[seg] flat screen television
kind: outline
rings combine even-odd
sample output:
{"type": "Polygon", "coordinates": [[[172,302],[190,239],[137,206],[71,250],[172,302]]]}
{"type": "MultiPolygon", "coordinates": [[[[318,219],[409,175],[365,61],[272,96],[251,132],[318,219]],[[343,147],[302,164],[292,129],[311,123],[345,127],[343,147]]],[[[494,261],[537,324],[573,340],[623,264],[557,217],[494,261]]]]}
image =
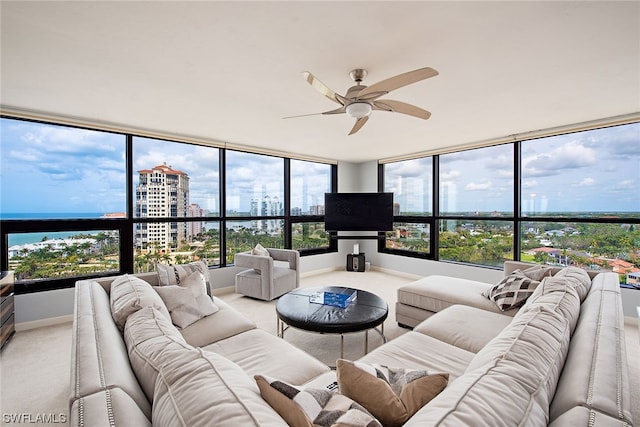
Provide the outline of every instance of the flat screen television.
{"type": "Polygon", "coordinates": [[[331,232],[344,231],[391,231],[393,228],[393,193],[383,193],[325,193],[325,231],[331,232]]]}

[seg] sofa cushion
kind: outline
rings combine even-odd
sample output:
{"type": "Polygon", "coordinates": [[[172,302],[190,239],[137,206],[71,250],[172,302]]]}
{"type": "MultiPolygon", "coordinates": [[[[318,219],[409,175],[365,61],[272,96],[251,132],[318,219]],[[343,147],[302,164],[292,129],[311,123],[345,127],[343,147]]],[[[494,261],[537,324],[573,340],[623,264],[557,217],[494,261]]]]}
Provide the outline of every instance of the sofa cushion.
{"type": "Polygon", "coordinates": [[[560,277],[545,277],[525,305],[515,317],[516,318],[526,312],[533,310],[550,310],[557,313],[569,321],[571,334],[573,333],[580,314],[580,300],[577,291],[568,278],[560,277]]]}
{"type": "Polygon", "coordinates": [[[153,393],[157,375],[166,360],[166,349],[175,347],[186,350],[195,350],[187,344],[171,322],[154,307],[149,306],[138,311],[130,316],[126,323],[124,333],[124,339],[129,355],[130,364],[149,401],[153,401],[153,393]]]}
{"type": "Polygon", "coordinates": [[[210,277],[208,267],[205,261],[195,261],[187,264],[170,265],[159,263],[156,264],[156,268],[159,286],[182,285],[184,280],[190,275],[197,271],[203,274],[205,278],[205,291],[207,295],[211,295],[211,290],[210,277]]]}
{"type": "Polygon", "coordinates": [[[420,370],[428,370],[432,372],[448,372],[450,382],[464,373],[466,368],[474,357],[475,353],[451,345],[437,339],[418,332],[410,331],[373,350],[358,360],[359,362],[392,366],[401,366],[407,369],[420,370]]]}
{"type": "Polygon", "coordinates": [[[337,377],[340,393],[354,400],[365,408],[386,427],[401,426],[404,422],[445,388],[448,381],[448,373],[431,373],[426,370],[407,370],[403,368],[392,368],[385,366],[338,359],[336,363],[337,367],[337,377]]]}
{"type": "Polygon", "coordinates": [[[549,406],[568,351],[570,331],[569,322],[555,311],[533,310],[518,315],[505,330],[480,351],[469,365],[465,374],[453,382],[439,395],[407,422],[406,426],[429,425],[449,426],[470,425],[512,426],[517,425],[546,425],[549,415],[549,406]]]}
{"type": "Polygon", "coordinates": [[[531,295],[540,282],[532,279],[518,270],[503,278],[498,284],[483,292],[482,295],[488,298],[496,304],[501,311],[505,311],[522,306],[531,295]]]}
{"type": "Polygon", "coordinates": [[[470,352],[476,353],[501,332],[512,321],[513,317],[463,305],[454,305],[436,313],[415,327],[414,331],[427,335],[470,352]]]}
{"type": "Polygon", "coordinates": [[[450,306],[458,304],[475,307],[494,312],[501,313],[511,316],[515,315],[516,310],[502,311],[492,301],[481,294],[493,286],[492,284],[465,279],[438,275],[432,275],[398,288],[398,303],[415,307],[432,312],[438,312],[450,306]]]}
{"type": "Polygon", "coordinates": [[[346,396],[323,389],[301,389],[281,381],[259,375],[255,375],[255,379],[262,396],[287,422],[292,427],[383,427],[364,407],[346,396]]]}
{"type": "Polygon", "coordinates": [[[203,317],[211,315],[219,310],[212,300],[206,293],[205,277],[201,272],[196,271],[182,280],[180,285],[174,285],[153,287],[160,296],[167,307],[169,311],[172,322],[180,328],[184,328],[192,324],[203,317]]]}
{"type": "Polygon", "coordinates": [[[204,349],[220,354],[237,364],[250,376],[258,374],[270,376],[295,385],[304,384],[313,378],[330,370],[328,367],[307,353],[293,346],[282,339],[262,329],[252,329],[241,334],[233,336],[204,347],[204,349]]]}
{"type": "Polygon", "coordinates": [[[254,426],[259,427],[286,426],[286,422],[262,399],[256,383],[237,365],[220,355],[200,349],[189,351],[175,347],[165,350],[170,354],[165,358],[166,362],[158,375],[154,392],[154,402],[152,412],[152,421],[154,426],[180,426],[189,427],[208,426],[225,427],[254,426]]]}
{"type": "Polygon", "coordinates": [[[155,292],[150,284],[141,279],[131,275],[126,274],[116,278],[111,282],[110,297],[111,310],[113,318],[121,331],[123,329],[128,316],[146,306],[155,306],[167,319],[171,319],[169,313],[164,303],[158,294],[155,292]]]}
{"type": "Polygon", "coordinates": [[[214,296],[212,298],[213,302],[219,309],[216,313],[202,318],[187,327],[179,330],[188,343],[195,347],[203,347],[218,341],[241,333],[256,328],[256,324],[225,302],[214,296]]]}
{"type": "Polygon", "coordinates": [[[575,267],[570,266],[562,269],[553,276],[559,278],[565,278],[569,280],[571,285],[576,288],[581,302],[585,299],[590,289],[592,281],[587,272],[583,269],[575,267]]]}

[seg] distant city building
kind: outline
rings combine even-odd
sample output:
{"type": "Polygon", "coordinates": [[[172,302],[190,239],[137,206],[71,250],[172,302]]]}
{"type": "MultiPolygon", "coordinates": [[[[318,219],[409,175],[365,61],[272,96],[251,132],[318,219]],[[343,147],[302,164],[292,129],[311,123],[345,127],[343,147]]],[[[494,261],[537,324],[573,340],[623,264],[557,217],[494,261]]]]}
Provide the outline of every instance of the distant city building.
{"type": "MultiPolygon", "coordinates": [[[[204,223],[200,221],[187,223],[187,241],[192,241],[194,236],[198,235],[205,231],[204,228],[204,223]]],[[[188,206],[187,215],[189,217],[202,217],[206,216],[207,210],[203,209],[196,203],[193,203],[188,206]]]]}
{"type": "Polygon", "coordinates": [[[310,215],[324,215],[325,213],[325,206],[323,205],[312,205],[310,208],[310,215]]]}
{"type": "MultiPolygon", "coordinates": [[[[250,206],[250,216],[279,216],[283,215],[283,204],[277,195],[273,197],[266,195],[261,199],[263,200],[252,199],[250,206]]],[[[280,221],[268,220],[258,220],[253,222],[252,227],[268,234],[276,234],[280,232],[280,221]]]]}
{"type": "MultiPolygon", "coordinates": [[[[135,217],[140,218],[162,218],[171,217],[180,218],[188,216],[189,196],[189,178],[187,174],[163,163],[151,169],[139,170],[139,182],[136,188],[136,194],[135,217]]],[[[166,223],[140,223],[136,225],[135,234],[136,247],[145,249],[151,243],[156,243],[161,248],[169,249],[176,246],[181,242],[187,240],[188,232],[187,223],[168,222],[166,223]]]]}

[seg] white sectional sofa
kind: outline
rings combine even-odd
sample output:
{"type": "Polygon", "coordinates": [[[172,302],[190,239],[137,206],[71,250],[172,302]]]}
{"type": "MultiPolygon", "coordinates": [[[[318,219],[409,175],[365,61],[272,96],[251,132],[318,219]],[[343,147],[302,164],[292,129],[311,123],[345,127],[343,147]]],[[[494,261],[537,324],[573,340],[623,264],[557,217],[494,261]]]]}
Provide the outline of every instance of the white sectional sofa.
{"type": "MultiPolygon", "coordinates": [[[[617,275],[613,273],[600,273],[587,280],[586,286],[565,278],[545,278],[522,308],[512,315],[467,305],[451,304],[416,325],[414,329],[366,354],[359,362],[449,373],[449,385],[407,421],[405,426],[512,426],[517,425],[588,426],[633,426],[622,311],[617,275]]],[[[267,426],[286,425],[285,420],[262,399],[252,376],[260,374],[308,388],[331,388],[337,373],[292,345],[260,329],[222,301],[213,297],[220,310],[182,330],[177,329],[156,309],[146,307],[130,314],[123,333],[113,320],[109,302],[111,279],[78,281],[76,290],[70,406],[70,425],[104,426],[123,425],[158,425],[267,426]]],[[[155,283],[155,275],[141,275],[148,282],[155,283]]]]}

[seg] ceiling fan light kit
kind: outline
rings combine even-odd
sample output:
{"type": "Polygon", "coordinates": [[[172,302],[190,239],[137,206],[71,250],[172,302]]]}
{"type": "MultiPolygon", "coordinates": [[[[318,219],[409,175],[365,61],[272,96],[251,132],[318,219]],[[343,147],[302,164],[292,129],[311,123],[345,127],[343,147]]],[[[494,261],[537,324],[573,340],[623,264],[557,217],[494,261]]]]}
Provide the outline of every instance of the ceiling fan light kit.
{"type": "Polygon", "coordinates": [[[350,117],[358,119],[370,115],[372,111],[372,105],[366,102],[354,102],[346,105],[346,112],[350,117]]]}
{"type": "Polygon", "coordinates": [[[361,129],[367,121],[373,110],[401,113],[426,120],[430,117],[431,113],[419,107],[402,102],[388,99],[377,99],[396,89],[438,75],[437,71],[429,67],[425,67],[386,79],[369,86],[361,85],[362,80],[367,76],[367,71],[363,69],[355,69],[350,72],[350,76],[357,84],[349,88],[344,96],[336,93],[309,72],[302,73],[305,80],[320,93],[342,107],[336,109],[317,114],[329,115],[346,113],[357,121],[349,133],[350,136],[361,129]]]}

